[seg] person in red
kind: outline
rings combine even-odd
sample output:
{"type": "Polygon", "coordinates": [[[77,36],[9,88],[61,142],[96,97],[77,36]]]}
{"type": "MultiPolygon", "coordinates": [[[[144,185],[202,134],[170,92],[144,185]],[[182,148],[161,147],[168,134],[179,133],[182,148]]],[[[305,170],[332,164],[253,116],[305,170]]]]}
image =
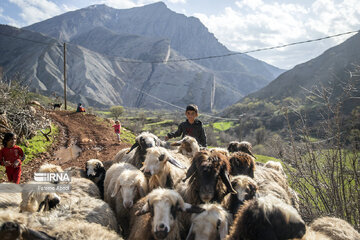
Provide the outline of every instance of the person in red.
{"type": "Polygon", "coordinates": [[[115,125],[113,125],[114,130],[116,135],[117,135],[117,139],[120,143],[121,139],[120,141],[121,126],[120,122],[117,120],[115,121],[115,125]]]}
{"type": "Polygon", "coordinates": [[[9,182],[12,182],[18,184],[20,183],[21,171],[21,166],[22,162],[25,158],[25,154],[24,153],[20,147],[16,145],[16,136],[14,133],[8,132],[10,133],[5,133],[5,135],[3,141],[3,146],[4,146],[0,151],[0,164],[6,167],[6,171],[8,178],[9,182]]]}

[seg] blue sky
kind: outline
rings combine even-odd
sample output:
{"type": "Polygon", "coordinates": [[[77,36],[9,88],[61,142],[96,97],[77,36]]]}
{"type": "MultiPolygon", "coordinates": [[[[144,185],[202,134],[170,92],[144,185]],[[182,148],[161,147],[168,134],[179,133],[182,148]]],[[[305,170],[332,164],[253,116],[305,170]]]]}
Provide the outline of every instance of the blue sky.
{"type": "MultiPolygon", "coordinates": [[[[360,30],[360,0],[303,0],[299,1],[293,0],[164,0],[163,2],[173,11],[198,18],[221,43],[231,50],[242,52],[300,41],[319,38],[344,32],[360,30]]],[[[26,26],[52,17],[63,13],[92,5],[104,3],[109,6],[120,9],[140,6],[159,1],[149,0],[0,0],[0,23],[20,27],[26,26]]],[[[342,42],[352,35],[347,35],[318,42],[304,44],[285,48],[254,53],[249,55],[281,68],[289,69],[296,65],[307,61],[319,55],[329,48],[342,42]]]]}

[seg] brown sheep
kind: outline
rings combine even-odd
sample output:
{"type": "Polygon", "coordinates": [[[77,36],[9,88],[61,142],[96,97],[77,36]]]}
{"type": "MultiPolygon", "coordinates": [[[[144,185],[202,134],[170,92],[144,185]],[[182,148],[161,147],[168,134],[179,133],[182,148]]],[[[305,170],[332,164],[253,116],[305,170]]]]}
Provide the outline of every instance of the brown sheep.
{"type": "Polygon", "coordinates": [[[291,206],[272,196],[267,196],[247,201],[239,210],[236,216],[236,218],[231,228],[230,233],[227,238],[229,240],[285,240],[295,238],[301,238],[305,234],[306,228],[305,224],[296,210],[291,206]]]}
{"type": "Polygon", "coordinates": [[[234,216],[238,211],[238,209],[246,202],[244,201],[250,200],[256,197],[257,191],[257,183],[251,178],[247,176],[243,175],[239,175],[232,178],[231,183],[234,189],[236,190],[237,194],[227,194],[221,204],[226,209],[234,216]]]}
{"type": "Polygon", "coordinates": [[[229,177],[230,165],[227,158],[223,154],[216,152],[211,153],[205,150],[201,150],[201,151],[197,153],[193,159],[192,163],[186,174],[186,179],[189,179],[188,186],[185,191],[184,195],[186,200],[192,204],[197,204],[211,202],[211,201],[220,203],[225,195],[229,192],[236,193],[234,189],[232,188],[229,177]]]}
{"type": "Polygon", "coordinates": [[[233,141],[229,143],[228,147],[228,151],[231,153],[240,151],[246,153],[250,155],[256,159],[252,152],[252,146],[250,142],[244,141],[241,142],[233,141]]]}
{"type": "Polygon", "coordinates": [[[230,164],[231,168],[230,174],[234,176],[239,175],[246,175],[252,177],[250,178],[254,178],[255,164],[255,160],[253,157],[246,153],[242,152],[234,152],[236,153],[232,153],[229,159],[230,164]]]}

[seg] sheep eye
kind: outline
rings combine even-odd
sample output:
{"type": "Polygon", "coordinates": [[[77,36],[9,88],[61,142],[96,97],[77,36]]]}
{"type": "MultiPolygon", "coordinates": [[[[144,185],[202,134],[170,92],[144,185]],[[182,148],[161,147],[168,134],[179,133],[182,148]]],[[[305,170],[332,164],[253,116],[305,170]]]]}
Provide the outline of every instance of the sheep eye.
{"type": "Polygon", "coordinates": [[[159,157],[159,161],[163,161],[165,158],[165,154],[161,154],[159,157]]]}

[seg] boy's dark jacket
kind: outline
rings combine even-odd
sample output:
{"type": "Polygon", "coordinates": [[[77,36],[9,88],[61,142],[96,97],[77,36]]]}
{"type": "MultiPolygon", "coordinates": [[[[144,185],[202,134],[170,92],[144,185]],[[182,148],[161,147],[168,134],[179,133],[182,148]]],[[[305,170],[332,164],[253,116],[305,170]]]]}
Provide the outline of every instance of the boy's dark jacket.
{"type": "Polygon", "coordinates": [[[170,138],[179,137],[181,134],[181,138],[185,137],[186,135],[194,137],[201,146],[206,147],[206,137],[205,132],[203,128],[201,120],[195,119],[194,123],[190,124],[187,120],[183,122],[178,126],[178,130],[175,132],[169,133],[166,135],[170,138]]]}

